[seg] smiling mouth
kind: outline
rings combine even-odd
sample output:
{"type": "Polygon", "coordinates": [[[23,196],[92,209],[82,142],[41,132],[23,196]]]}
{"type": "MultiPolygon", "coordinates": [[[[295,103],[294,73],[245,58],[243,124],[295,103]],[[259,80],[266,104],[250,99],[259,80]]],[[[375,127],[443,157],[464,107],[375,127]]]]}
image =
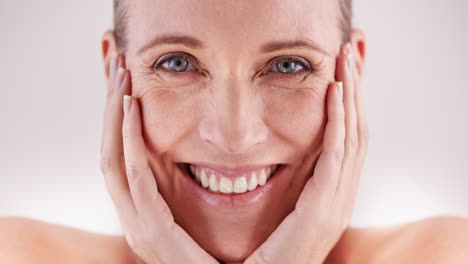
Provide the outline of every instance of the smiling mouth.
{"type": "Polygon", "coordinates": [[[231,173],[227,172],[223,173],[208,167],[201,166],[196,164],[184,163],[182,167],[198,185],[210,192],[226,194],[238,194],[253,191],[266,184],[269,179],[283,166],[280,164],[269,165],[258,168],[245,171],[241,173],[231,173]]]}

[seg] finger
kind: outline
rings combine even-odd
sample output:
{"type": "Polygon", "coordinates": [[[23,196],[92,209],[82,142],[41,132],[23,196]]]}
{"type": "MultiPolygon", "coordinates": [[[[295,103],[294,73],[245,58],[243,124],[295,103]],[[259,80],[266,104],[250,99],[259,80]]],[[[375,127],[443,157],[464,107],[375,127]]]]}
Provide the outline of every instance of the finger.
{"type": "Polygon", "coordinates": [[[367,151],[367,126],[362,102],[361,94],[359,73],[356,68],[355,58],[353,49],[350,49],[351,53],[350,60],[351,58],[350,64],[353,65],[353,70],[347,73],[351,75],[354,88],[354,100],[356,119],[355,129],[356,133],[356,139],[357,145],[355,150],[354,148],[355,155],[353,164],[353,168],[349,175],[345,177],[341,183],[340,188],[341,190],[348,189],[339,193],[339,199],[347,209],[342,211],[344,221],[349,221],[352,216],[352,209],[354,206],[354,202],[356,198],[356,194],[361,176],[365,158],[367,151]]]}
{"type": "Polygon", "coordinates": [[[339,180],[337,192],[340,192],[350,188],[347,186],[353,181],[354,173],[353,173],[355,164],[356,156],[359,145],[357,131],[357,122],[355,100],[354,74],[355,70],[354,60],[352,50],[350,43],[347,43],[342,46],[341,53],[339,57],[337,68],[337,79],[342,80],[344,85],[344,100],[346,116],[345,121],[346,130],[345,147],[345,155],[343,163],[342,173],[339,180]]]}
{"type": "Polygon", "coordinates": [[[123,65],[123,61],[122,56],[113,51],[110,56],[111,56],[109,68],[110,68],[109,73],[109,80],[107,84],[107,97],[111,96],[114,87],[116,82],[116,77],[117,71],[119,67],[124,67],[123,65]]]}
{"type": "Polygon", "coordinates": [[[340,172],[345,152],[345,147],[344,145],[346,133],[345,126],[345,111],[343,103],[344,88],[342,82],[335,82],[328,96],[327,111],[327,122],[323,139],[323,148],[316,166],[316,170],[314,172],[315,181],[319,184],[330,184],[330,187],[336,185],[340,172]],[[329,179],[336,179],[334,181],[329,179]]]}
{"type": "Polygon", "coordinates": [[[124,94],[129,92],[129,85],[120,85],[124,83],[128,84],[128,82],[123,82],[123,79],[129,79],[126,72],[122,67],[115,71],[113,68],[117,69],[121,59],[116,58],[111,66],[115,80],[109,80],[110,92],[107,97],[104,116],[104,124],[101,142],[101,170],[103,173],[107,189],[113,201],[120,216],[130,218],[134,216],[135,210],[129,191],[128,184],[126,179],[122,140],[122,104],[119,99],[124,94]]]}
{"type": "Polygon", "coordinates": [[[367,152],[369,136],[366,113],[364,106],[360,84],[360,73],[356,70],[353,75],[354,79],[355,93],[356,91],[355,101],[357,117],[357,128],[359,147],[358,156],[358,160],[360,160],[361,168],[367,152]]]}
{"type": "Polygon", "coordinates": [[[115,77],[115,75],[118,65],[118,55],[116,51],[112,51],[111,55],[110,66],[110,78],[112,81],[115,77]]]}
{"type": "MultiPolygon", "coordinates": [[[[115,91],[119,88],[123,79],[121,74],[124,74],[123,69],[119,71],[121,67],[123,59],[121,59],[121,56],[114,52],[111,56],[110,69],[109,79],[107,83],[107,92],[104,119],[103,135],[104,137],[106,132],[111,132],[108,130],[113,130],[112,126],[114,123],[114,127],[119,127],[119,134],[121,129],[120,129],[122,122],[122,115],[117,116],[117,122],[120,118],[120,124],[115,124],[112,118],[114,118],[116,113],[115,107],[118,107],[118,101],[116,101],[115,91]],[[107,126],[108,123],[111,126],[107,126]]],[[[107,143],[107,141],[101,141],[101,153],[103,152],[103,148],[107,146],[102,143],[107,143]]],[[[128,92],[128,89],[127,89],[122,92],[128,92]]]]}
{"type": "Polygon", "coordinates": [[[301,210],[300,207],[314,206],[318,204],[325,204],[320,202],[323,197],[333,195],[336,189],[341,172],[342,163],[344,158],[344,154],[345,148],[344,144],[345,140],[345,115],[343,101],[339,89],[343,92],[342,82],[334,82],[329,88],[327,94],[327,123],[325,129],[323,140],[323,147],[316,165],[313,176],[307,182],[295,208],[301,210]],[[313,206],[309,201],[316,201],[313,206]]]}
{"type": "Polygon", "coordinates": [[[353,72],[354,85],[355,89],[355,101],[357,120],[357,128],[358,148],[355,166],[353,174],[354,176],[354,180],[351,184],[356,190],[359,183],[360,176],[362,173],[362,169],[364,165],[365,158],[367,154],[368,142],[368,131],[367,122],[362,96],[360,84],[360,78],[359,73],[357,70],[353,72]]]}
{"type": "Polygon", "coordinates": [[[158,191],[157,184],[151,167],[146,155],[146,146],[142,135],[141,112],[138,100],[130,96],[124,96],[124,113],[123,137],[126,167],[128,180],[130,189],[139,217],[143,221],[145,229],[153,239],[158,239],[162,243],[154,243],[159,256],[168,263],[217,263],[214,259],[209,256],[180,226],[176,224],[168,206],[158,191]]]}
{"type": "Polygon", "coordinates": [[[148,224],[155,225],[154,221],[162,219],[166,222],[172,222],[173,218],[167,205],[159,193],[156,181],[146,155],[146,146],[142,134],[140,107],[138,101],[134,98],[130,96],[124,96],[124,114],[123,137],[126,169],[131,195],[134,201],[138,214],[142,217],[146,219],[148,224]]]}

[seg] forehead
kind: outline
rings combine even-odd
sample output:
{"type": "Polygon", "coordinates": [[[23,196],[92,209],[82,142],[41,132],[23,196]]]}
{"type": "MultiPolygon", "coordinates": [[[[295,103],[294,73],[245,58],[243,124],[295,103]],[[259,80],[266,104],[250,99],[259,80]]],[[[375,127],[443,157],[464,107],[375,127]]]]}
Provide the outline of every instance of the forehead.
{"type": "Polygon", "coordinates": [[[290,40],[302,37],[310,38],[326,49],[336,45],[341,38],[338,22],[338,1],[326,0],[251,0],[247,1],[221,0],[136,0],[127,2],[129,18],[128,24],[129,48],[135,49],[140,45],[158,34],[165,33],[178,33],[189,34],[203,40],[209,48],[218,48],[213,45],[222,45],[222,48],[251,46],[256,48],[266,41],[275,40],[290,40]]]}

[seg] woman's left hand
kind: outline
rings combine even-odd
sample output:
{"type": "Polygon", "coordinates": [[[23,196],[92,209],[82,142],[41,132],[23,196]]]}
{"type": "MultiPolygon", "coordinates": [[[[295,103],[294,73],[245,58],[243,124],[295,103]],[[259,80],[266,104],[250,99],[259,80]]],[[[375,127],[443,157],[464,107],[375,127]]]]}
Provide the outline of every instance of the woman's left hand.
{"type": "Polygon", "coordinates": [[[315,168],[314,174],[307,182],[299,198],[294,211],[289,215],[285,219],[266,241],[247,258],[244,264],[282,264],[286,263],[303,264],[313,264],[322,263],[347,227],[349,222],[362,169],[367,152],[368,138],[368,130],[360,95],[359,80],[350,43],[341,47],[341,52],[337,62],[336,79],[343,83],[332,83],[328,89],[327,96],[327,114],[328,118],[323,141],[323,148],[315,168]],[[343,100],[338,94],[337,86],[342,86],[343,100]]]}

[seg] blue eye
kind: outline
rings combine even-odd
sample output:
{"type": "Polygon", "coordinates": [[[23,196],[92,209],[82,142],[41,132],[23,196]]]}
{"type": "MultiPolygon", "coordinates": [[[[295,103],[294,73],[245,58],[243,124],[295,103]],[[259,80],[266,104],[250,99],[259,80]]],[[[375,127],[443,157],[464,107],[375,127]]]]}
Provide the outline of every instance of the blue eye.
{"type": "Polygon", "coordinates": [[[171,71],[178,72],[183,72],[190,71],[195,69],[190,59],[185,55],[172,55],[167,58],[163,58],[163,59],[156,63],[154,67],[155,69],[161,66],[171,71]]]}
{"type": "Polygon", "coordinates": [[[272,72],[278,72],[284,74],[289,74],[294,73],[302,69],[311,70],[311,68],[308,64],[307,62],[302,62],[302,60],[291,58],[282,58],[277,61],[274,65],[273,69],[276,69],[272,72]]]}
{"type": "MultiPolygon", "coordinates": [[[[156,70],[162,66],[163,67],[172,72],[182,72],[197,71],[193,64],[190,56],[185,54],[176,55],[172,54],[165,57],[159,60],[154,64],[153,69],[156,70]]],[[[274,63],[272,72],[277,72],[283,74],[293,74],[303,69],[310,71],[312,70],[311,66],[305,59],[292,57],[286,57],[278,60],[274,63]]]]}

